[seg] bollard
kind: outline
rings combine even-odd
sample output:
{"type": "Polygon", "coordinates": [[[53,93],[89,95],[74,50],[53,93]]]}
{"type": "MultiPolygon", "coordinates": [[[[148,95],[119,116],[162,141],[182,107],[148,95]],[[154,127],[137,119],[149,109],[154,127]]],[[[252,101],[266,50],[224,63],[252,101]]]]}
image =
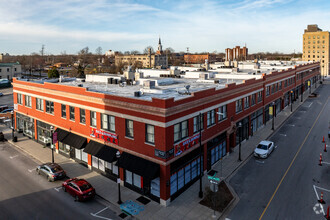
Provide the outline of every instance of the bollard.
{"type": "Polygon", "coordinates": [[[328,206],[327,210],[327,214],[325,216],[326,219],[329,220],[330,220],[329,211],[330,206],[328,206]]]}
{"type": "Polygon", "coordinates": [[[326,146],[327,147],[326,143],[325,142],[324,151],[325,152],[327,152],[326,146]]]}
{"type": "Polygon", "coordinates": [[[320,202],[318,203],[325,204],[325,201],[323,199],[323,192],[321,192],[320,200],[317,200],[320,202]]]}
{"type": "Polygon", "coordinates": [[[319,166],[322,166],[322,154],[320,153],[319,166]]]}

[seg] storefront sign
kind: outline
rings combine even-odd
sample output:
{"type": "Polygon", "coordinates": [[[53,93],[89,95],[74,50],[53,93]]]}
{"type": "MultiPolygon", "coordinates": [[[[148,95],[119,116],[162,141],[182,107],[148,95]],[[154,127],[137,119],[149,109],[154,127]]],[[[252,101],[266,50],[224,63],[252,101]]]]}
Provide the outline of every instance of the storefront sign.
{"type": "Polygon", "coordinates": [[[161,157],[159,158],[165,159],[169,158],[173,155],[174,149],[172,148],[171,150],[164,152],[166,151],[160,151],[162,150],[155,149],[155,156],[157,157],[161,157]]]}
{"type": "Polygon", "coordinates": [[[104,142],[113,143],[117,145],[118,145],[118,139],[117,135],[109,132],[94,128],[91,127],[90,130],[90,136],[104,141],[104,142]]]}
{"type": "Polygon", "coordinates": [[[199,134],[197,134],[193,136],[175,145],[174,150],[174,156],[178,156],[183,153],[183,152],[199,142],[199,134]]]}

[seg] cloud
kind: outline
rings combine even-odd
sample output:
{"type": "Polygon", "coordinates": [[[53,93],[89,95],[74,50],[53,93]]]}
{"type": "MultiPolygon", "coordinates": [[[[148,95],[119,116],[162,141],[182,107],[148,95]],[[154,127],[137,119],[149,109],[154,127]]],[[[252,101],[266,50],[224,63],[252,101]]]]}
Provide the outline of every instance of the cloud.
{"type": "Polygon", "coordinates": [[[53,54],[64,50],[75,52],[85,46],[96,45],[115,50],[142,50],[149,45],[156,47],[158,35],[161,35],[164,48],[171,47],[178,51],[185,51],[188,46],[192,52],[205,51],[222,51],[226,48],[247,43],[250,52],[267,51],[277,51],[288,52],[301,50],[301,41],[303,30],[309,23],[317,23],[322,29],[329,30],[329,4],[320,0],[315,4],[311,2],[298,2],[290,0],[239,0],[234,2],[229,0],[216,1],[212,0],[155,1],[113,0],[45,0],[41,1],[27,0],[0,0],[0,13],[3,17],[0,21],[0,39],[5,40],[7,44],[1,49],[14,51],[15,41],[21,45],[38,44],[46,44],[46,48],[54,48],[53,54]],[[316,9],[316,5],[323,5],[316,9]]]}

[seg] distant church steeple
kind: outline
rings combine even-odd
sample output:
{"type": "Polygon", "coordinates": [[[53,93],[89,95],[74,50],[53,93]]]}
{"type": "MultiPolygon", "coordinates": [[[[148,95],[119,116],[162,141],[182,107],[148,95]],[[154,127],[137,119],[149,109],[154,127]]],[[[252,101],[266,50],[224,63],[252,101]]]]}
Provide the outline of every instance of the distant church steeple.
{"type": "Polygon", "coordinates": [[[160,52],[162,52],[162,49],[161,40],[159,36],[158,50],[160,52]]]}

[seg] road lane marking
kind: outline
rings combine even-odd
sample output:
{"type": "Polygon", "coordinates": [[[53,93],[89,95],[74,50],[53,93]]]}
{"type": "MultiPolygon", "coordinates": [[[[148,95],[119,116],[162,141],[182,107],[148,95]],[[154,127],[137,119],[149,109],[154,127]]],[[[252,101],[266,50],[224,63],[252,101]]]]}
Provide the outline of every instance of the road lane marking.
{"type": "Polygon", "coordinates": [[[254,160],[258,163],[264,164],[265,162],[264,161],[256,160],[254,160]]]}
{"type": "Polygon", "coordinates": [[[89,213],[94,217],[95,217],[108,220],[112,220],[112,219],[101,216],[97,215],[100,213],[104,211],[110,207],[105,207],[105,208],[95,213],[89,213]]]}
{"type": "Polygon", "coordinates": [[[311,104],[308,106],[306,107],[310,108],[313,103],[312,101],[311,104]]]}
{"type": "Polygon", "coordinates": [[[280,186],[285,178],[287,174],[291,168],[298,155],[306,141],[310,134],[316,123],[319,119],[324,110],[327,105],[330,98],[329,96],[328,98],[322,109],[318,115],[312,126],[309,131],[299,148],[295,155],[286,171],[280,181],[275,190],[268,203],[266,207],[262,213],[259,219],[260,220],[261,220],[267,210],[269,206],[276,194],[280,186]]]}
{"type": "MultiPolygon", "coordinates": [[[[316,190],[316,188],[318,188],[322,190],[322,189],[326,191],[328,191],[320,187],[318,187],[314,185],[313,186],[314,190],[317,198],[317,200],[321,200],[320,199],[316,190]]],[[[321,205],[321,209],[324,216],[325,215],[324,208],[323,210],[323,205],[321,205]]]]}
{"type": "Polygon", "coordinates": [[[288,124],[288,126],[294,127],[296,125],[292,124],[288,124]]]}
{"type": "Polygon", "coordinates": [[[285,137],[288,135],[284,134],[278,134],[285,137]]]}
{"type": "Polygon", "coordinates": [[[35,170],[34,168],[32,169],[28,169],[28,170],[30,173],[35,170]]]}
{"type": "Polygon", "coordinates": [[[11,159],[18,157],[20,155],[15,155],[13,156],[8,157],[11,159]]]}
{"type": "Polygon", "coordinates": [[[57,187],[53,189],[56,190],[58,193],[62,187],[57,187]]]}
{"type": "Polygon", "coordinates": [[[330,165],[330,163],[322,161],[321,163],[324,164],[330,165]]]}

